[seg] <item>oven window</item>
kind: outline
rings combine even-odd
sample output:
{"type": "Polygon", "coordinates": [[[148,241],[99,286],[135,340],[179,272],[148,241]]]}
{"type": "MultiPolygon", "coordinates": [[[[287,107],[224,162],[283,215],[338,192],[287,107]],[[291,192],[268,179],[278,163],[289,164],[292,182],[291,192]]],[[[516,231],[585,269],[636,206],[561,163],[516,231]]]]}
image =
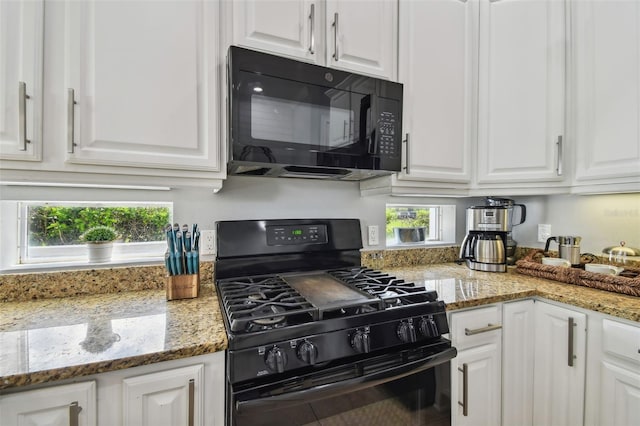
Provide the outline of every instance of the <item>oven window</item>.
{"type": "Polygon", "coordinates": [[[387,383],[345,394],[316,401],[285,409],[272,409],[237,415],[232,423],[236,426],[307,425],[327,425],[346,426],[365,425],[369,426],[442,425],[450,425],[450,385],[449,372],[450,364],[447,362],[425,371],[387,383]]]}

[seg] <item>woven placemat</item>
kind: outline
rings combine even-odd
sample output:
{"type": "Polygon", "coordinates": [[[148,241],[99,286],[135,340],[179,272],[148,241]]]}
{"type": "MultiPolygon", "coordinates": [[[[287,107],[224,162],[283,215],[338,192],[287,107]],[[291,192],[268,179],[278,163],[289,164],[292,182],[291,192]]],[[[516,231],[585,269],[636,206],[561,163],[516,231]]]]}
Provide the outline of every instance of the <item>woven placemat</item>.
{"type": "Polygon", "coordinates": [[[516,262],[516,271],[521,274],[558,281],[571,284],[584,286],[638,297],[640,295],[640,269],[628,267],[624,271],[634,272],[639,274],[633,278],[589,272],[578,268],[570,268],[546,265],[540,263],[543,256],[543,250],[532,250],[523,258],[516,262]]]}

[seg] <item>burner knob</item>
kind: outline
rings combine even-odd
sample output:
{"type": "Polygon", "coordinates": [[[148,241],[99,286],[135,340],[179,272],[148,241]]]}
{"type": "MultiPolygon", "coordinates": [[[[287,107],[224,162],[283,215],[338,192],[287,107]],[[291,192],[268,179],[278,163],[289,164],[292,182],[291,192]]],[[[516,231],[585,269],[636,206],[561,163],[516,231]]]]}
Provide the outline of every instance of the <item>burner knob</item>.
{"type": "Polygon", "coordinates": [[[439,332],[433,316],[429,315],[431,316],[421,318],[419,325],[419,329],[421,334],[426,337],[435,337],[439,336],[439,332]]]}
{"type": "Polygon", "coordinates": [[[403,321],[398,325],[397,332],[398,338],[404,343],[412,343],[416,341],[416,331],[413,323],[403,321]]]}
{"type": "Polygon", "coordinates": [[[370,353],[370,336],[368,330],[358,330],[351,336],[351,345],[353,349],[360,353],[370,353]]]}
{"type": "Polygon", "coordinates": [[[298,347],[297,351],[297,355],[300,360],[310,365],[315,365],[316,360],[318,352],[317,348],[314,344],[310,342],[305,340],[305,341],[301,343],[298,347]]]}
{"type": "Polygon", "coordinates": [[[271,372],[275,372],[280,373],[284,372],[287,361],[287,357],[286,353],[276,346],[272,346],[274,347],[268,351],[265,356],[265,363],[267,367],[271,372]]]}

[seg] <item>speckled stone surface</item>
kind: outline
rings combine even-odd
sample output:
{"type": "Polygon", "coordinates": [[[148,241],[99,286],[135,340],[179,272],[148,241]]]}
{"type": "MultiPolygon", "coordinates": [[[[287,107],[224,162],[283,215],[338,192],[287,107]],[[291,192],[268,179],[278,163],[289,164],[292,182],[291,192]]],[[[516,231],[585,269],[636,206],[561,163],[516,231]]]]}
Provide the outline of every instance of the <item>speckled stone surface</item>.
{"type": "MultiPolygon", "coordinates": [[[[150,266],[139,266],[73,270],[69,271],[10,274],[0,275],[0,302],[34,300],[86,295],[113,293],[132,291],[161,289],[165,289],[166,268],[162,265],[152,265],[150,266]]],[[[213,262],[200,262],[200,272],[201,282],[211,282],[213,274],[213,262]]]]}
{"type": "MultiPolygon", "coordinates": [[[[202,262],[201,267],[201,292],[199,298],[166,301],[164,266],[152,266],[48,273],[0,275],[0,320],[0,390],[11,391],[20,386],[48,382],[225,350],[227,346],[226,333],[212,281],[213,262],[202,262]]],[[[457,257],[458,247],[424,249],[367,251],[362,254],[362,265],[382,270],[437,291],[449,310],[453,310],[534,296],[538,296],[634,321],[640,321],[640,298],[556,282],[519,274],[511,267],[507,273],[478,272],[450,262],[457,257]]]]}
{"type": "Polygon", "coordinates": [[[213,284],[203,284],[199,298],[167,301],[165,289],[127,292],[20,302],[0,303],[0,389],[4,389],[98,373],[225,350],[227,346],[227,337],[213,284]]]}
{"type": "Polygon", "coordinates": [[[473,271],[464,266],[450,263],[396,268],[387,268],[385,272],[437,291],[440,298],[445,301],[448,310],[453,310],[528,297],[537,296],[610,315],[635,321],[640,321],[640,298],[569,284],[523,275],[516,272],[515,268],[509,267],[507,273],[496,273],[473,271]]]}

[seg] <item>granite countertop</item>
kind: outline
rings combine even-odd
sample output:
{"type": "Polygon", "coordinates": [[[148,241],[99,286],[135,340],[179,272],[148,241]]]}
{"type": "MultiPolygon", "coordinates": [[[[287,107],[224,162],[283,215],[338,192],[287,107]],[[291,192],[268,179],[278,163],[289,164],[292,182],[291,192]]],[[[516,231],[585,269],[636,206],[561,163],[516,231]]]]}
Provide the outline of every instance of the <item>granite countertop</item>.
{"type": "Polygon", "coordinates": [[[224,325],[213,285],[202,285],[199,298],[167,301],[165,289],[148,290],[18,302],[0,303],[0,389],[10,388],[64,379],[210,353],[227,349],[227,340],[224,325]]]}
{"type": "MultiPolygon", "coordinates": [[[[16,387],[65,379],[220,351],[227,349],[227,338],[213,284],[201,285],[201,293],[199,298],[167,301],[165,289],[158,289],[57,298],[41,300],[0,303],[0,389],[10,390],[16,387]]],[[[449,263],[391,268],[385,268],[387,272],[437,291],[440,298],[446,302],[448,310],[453,310],[534,296],[538,296],[634,321],[640,321],[640,298],[602,291],[518,274],[511,267],[507,273],[493,273],[472,271],[464,266],[449,263]]]]}

